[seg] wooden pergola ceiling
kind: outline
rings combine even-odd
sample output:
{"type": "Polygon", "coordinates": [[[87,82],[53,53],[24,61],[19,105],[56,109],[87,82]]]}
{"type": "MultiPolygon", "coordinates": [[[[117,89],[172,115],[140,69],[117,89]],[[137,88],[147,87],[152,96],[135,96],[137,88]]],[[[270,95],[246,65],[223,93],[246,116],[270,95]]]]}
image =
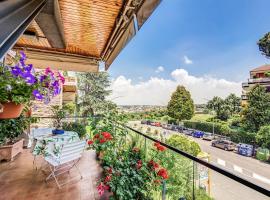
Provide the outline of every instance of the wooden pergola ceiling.
{"type": "Polygon", "coordinates": [[[30,25],[24,35],[20,37],[15,46],[16,48],[21,47],[35,51],[64,53],[76,56],[91,58],[97,61],[101,60],[106,62],[106,68],[108,68],[115,58],[125,46],[130,39],[135,35],[137,28],[138,30],[161,1],[159,0],[105,0],[48,0],[46,6],[30,25]],[[139,27],[135,28],[136,13],[139,27]]]}

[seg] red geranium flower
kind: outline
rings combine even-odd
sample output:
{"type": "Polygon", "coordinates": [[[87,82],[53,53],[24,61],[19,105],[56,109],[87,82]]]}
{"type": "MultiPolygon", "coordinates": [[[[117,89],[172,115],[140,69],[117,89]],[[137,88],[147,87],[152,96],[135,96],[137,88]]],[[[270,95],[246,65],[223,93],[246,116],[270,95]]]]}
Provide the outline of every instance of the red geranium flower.
{"type": "Polygon", "coordinates": [[[169,177],[166,169],[163,168],[159,170],[157,174],[158,174],[158,176],[162,177],[164,179],[168,179],[169,177]]]}
{"type": "Polygon", "coordinates": [[[155,170],[159,168],[159,164],[152,160],[150,160],[148,164],[148,166],[154,170],[155,170]]]}
{"type": "Polygon", "coordinates": [[[156,145],[156,147],[160,145],[160,143],[159,142],[155,142],[154,145],[155,147],[156,145]]]}
{"type": "Polygon", "coordinates": [[[93,141],[92,140],[88,140],[88,145],[94,144],[93,143],[93,141]]]}
{"type": "Polygon", "coordinates": [[[110,133],[108,132],[103,132],[101,133],[105,139],[109,140],[113,139],[110,133]]]}
{"type": "Polygon", "coordinates": [[[110,186],[108,185],[104,185],[104,189],[107,190],[111,189],[110,188],[110,186]]]}
{"type": "Polygon", "coordinates": [[[102,181],[97,187],[98,192],[100,196],[102,196],[104,192],[104,184],[103,186],[102,181]]]}
{"type": "Polygon", "coordinates": [[[101,144],[106,142],[106,139],[103,138],[98,141],[101,143],[101,144]]]}
{"type": "Polygon", "coordinates": [[[141,169],[142,165],[142,160],[138,160],[136,166],[136,167],[138,170],[141,169]]]}
{"type": "Polygon", "coordinates": [[[166,147],[165,147],[159,143],[157,142],[155,142],[154,145],[157,149],[159,151],[165,151],[166,149],[166,147]]]}
{"type": "Polygon", "coordinates": [[[104,183],[107,183],[111,181],[111,176],[106,176],[104,180],[104,183]]]}
{"type": "Polygon", "coordinates": [[[99,139],[100,135],[98,134],[97,133],[94,137],[94,139],[99,139]]]}
{"type": "Polygon", "coordinates": [[[161,145],[159,145],[158,147],[157,145],[157,150],[161,151],[165,151],[166,149],[167,148],[161,145]]]}
{"type": "Polygon", "coordinates": [[[109,190],[110,188],[110,186],[106,185],[101,182],[97,187],[98,192],[101,197],[103,195],[105,190],[109,190]]]}
{"type": "Polygon", "coordinates": [[[110,166],[110,168],[106,170],[109,174],[112,174],[112,168],[110,166]]]}

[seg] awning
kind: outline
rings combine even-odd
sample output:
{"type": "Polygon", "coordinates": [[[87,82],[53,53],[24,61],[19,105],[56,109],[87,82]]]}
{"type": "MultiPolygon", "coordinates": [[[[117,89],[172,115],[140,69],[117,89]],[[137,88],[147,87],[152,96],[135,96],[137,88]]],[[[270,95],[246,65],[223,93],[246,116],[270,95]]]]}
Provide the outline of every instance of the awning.
{"type": "MultiPolygon", "coordinates": [[[[31,49],[31,53],[36,52],[49,55],[54,53],[58,56],[73,57],[86,58],[93,61],[92,63],[97,63],[97,61],[104,61],[107,69],[123,49],[153,12],[161,0],[105,0],[29,0],[7,0],[5,1],[0,1],[0,27],[6,27],[1,30],[0,37],[0,54],[1,58],[15,43],[15,48],[25,48],[27,53],[31,49]]],[[[78,70],[93,71],[93,67],[88,68],[78,67],[72,64],[63,66],[63,62],[58,63],[54,60],[55,66],[59,65],[59,69],[64,67],[68,70],[78,70]]],[[[44,66],[52,63],[50,57],[47,64],[44,59],[44,66]]],[[[35,60],[29,55],[29,59],[35,60]]]]}

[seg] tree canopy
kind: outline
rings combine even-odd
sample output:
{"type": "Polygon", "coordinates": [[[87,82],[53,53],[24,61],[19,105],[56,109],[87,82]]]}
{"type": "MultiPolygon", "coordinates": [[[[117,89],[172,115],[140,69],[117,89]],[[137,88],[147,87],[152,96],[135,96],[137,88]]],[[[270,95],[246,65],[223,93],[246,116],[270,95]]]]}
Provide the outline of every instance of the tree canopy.
{"type": "Polygon", "coordinates": [[[259,49],[262,53],[264,55],[269,58],[270,58],[270,32],[269,32],[265,34],[258,42],[259,49]]]}
{"type": "Polygon", "coordinates": [[[238,98],[235,94],[231,94],[225,99],[220,98],[222,97],[216,97],[218,96],[213,97],[213,99],[208,101],[207,106],[208,109],[211,110],[215,111],[216,115],[217,118],[221,120],[226,120],[231,116],[240,112],[241,109],[240,104],[241,101],[239,97],[238,98]]]}
{"type": "Polygon", "coordinates": [[[243,121],[246,128],[247,129],[251,131],[257,132],[260,128],[262,126],[266,125],[270,123],[270,94],[266,92],[266,91],[265,87],[259,85],[255,85],[248,94],[248,104],[246,108],[243,112],[243,121]]]}
{"type": "Polygon", "coordinates": [[[113,106],[112,102],[106,100],[106,97],[110,95],[112,91],[108,89],[110,85],[110,82],[108,73],[104,72],[94,73],[89,72],[87,73],[79,73],[78,76],[79,100],[80,110],[81,114],[85,116],[97,114],[102,111],[107,107],[109,108],[109,107],[113,106]]]}
{"type": "Polygon", "coordinates": [[[180,121],[182,120],[186,120],[191,119],[194,114],[194,104],[189,91],[186,90],[184,86],[177,86],[175,93],[174,91],[169,102],[167,106],[167,111],[169,116],[175,119],[180,121]]]}
{"type": "Polygon", "coordinates": [[[258,132],[256,136],[256,142],[263,147],[266,148],[270,149],[270,127],[269,125],[267,126],[262,126],[258,132]]]}

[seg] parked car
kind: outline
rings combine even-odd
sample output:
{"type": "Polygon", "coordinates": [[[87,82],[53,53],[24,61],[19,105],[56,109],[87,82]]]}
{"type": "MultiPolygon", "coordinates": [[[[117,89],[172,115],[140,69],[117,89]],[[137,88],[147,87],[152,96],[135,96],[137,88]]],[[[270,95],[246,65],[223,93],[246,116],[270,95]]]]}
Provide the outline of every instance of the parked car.
{"type": "Polygon", "coordinates": [[[253,151],[254,153],[253,148],[253,146],[248,144],[239,143],[237,146],[237,153],[241,155],[250,157],[253,156],[253,151]]]}
{"type": "Polygon", "coordinates": [[[220,139],[221,140],[214,140],[212,141],[212,145],[213,147],[217,147],[223,149],[227,151],[232,151],[234,150],[236,146],[232,141],[220,139]]]}
{"type": "Polygon", "coordinates": [[[198,138],[202,138],[204,134],[204,132],[200,131],[194,131],[192,135],[193,137],[198,138]]]}
{"type": "Polygon", "coordinates": [[[192,135],[194,131],[193,129],[185,129],[187,130],[183,130],[183,132],[185,135],[192,136],[192,135]]]}
{"type": "Polygon", "coordinates": [[[159,127],[161,127],[161,123],[160,122],[156,122],[155,121],[154,126],[159,127]]]}
{"type": "Polygon", "coordinates": [[[149,120],[147,120],[146,123],[147,125],[151,125],[152,122],[149,120]]]}
{"type": "Polygon", "coordinates": [[[167,124],[161,127],[165,128],[163,129],[171,130],[172,129],[172,125],[171,124],[167,124]]]}
{"type": "Polygon", "coordinates": [[[205,140],[211,141],[215,139],[215,138],[214,134],[206,132],[203,136],[202,139],[205,140]]]}
{"type": "Polygon", "coordinates": [[[147,121],[146,120],[142,120],[141,123],[142,124],[147,124],[147,121]]]}

